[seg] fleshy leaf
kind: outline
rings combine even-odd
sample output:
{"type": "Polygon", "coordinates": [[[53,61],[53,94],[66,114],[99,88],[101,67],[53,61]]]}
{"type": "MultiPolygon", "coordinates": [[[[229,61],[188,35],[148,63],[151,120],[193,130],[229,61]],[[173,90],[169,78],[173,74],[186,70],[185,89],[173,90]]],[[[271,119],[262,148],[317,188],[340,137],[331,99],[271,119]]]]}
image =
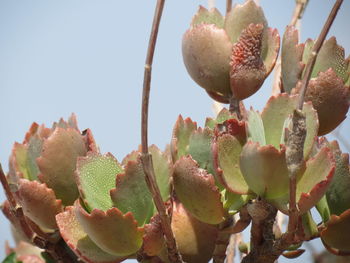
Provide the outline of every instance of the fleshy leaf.
{"type": "Polygon", "coordinates": [[[172,174],[173,170],[173,168],[166,153],[163,153],[157,146],[153,145],[152,144],[149,148],[149,152],[150,152],[152,156],[152,160],[155,173],[156,181],[160,190],[161,195],[164,202],[165,202],[169,199],[170,193],[170,178],[172,174]]]}
{"type": "Polygon", "coordinates": [[[304,48],[304,44],[298,44],[298,31],[292,26],[287,26],[286,30],[284,34],[282,42],[281,61],[281,75],[284,92],[285,91],[290,94],[291,90],[296,87],[297,82],[301,79],[302,72],[304,68],[305,64],[302,63],[302,59],[304,48]]]}
{"type": "MultiPolygon", "coordinates": [[[[293,112],[296,107],[298,98],[297,96],[290,96],[287,94],[281,94],[274,96],[270,97],[261,115],[263,121],[265,132],[266,144],[270,144],[279,149],[284,127],[285,121],[293,112]]],[[[304,159],[307,159],[312,149],[315,139],[317,135],[318,127],[318,120],[316,111],[312,107],[311,103],[305,103],[303,109],[306,116],[306,121],[307,133],[305,142],[304,147],[304,159]]]]}
{"type": "Polygon", "coordinates": [[[20,179],[19,183],[18,194],[18,199],[20,204],[23,208],[24,214],[28,217],[42,229],[42,230],[50,232],[58,228],[55,220],[55,215],[63,211],[61,200],[56,200],[56,196],[52,189],[45,187],[47,186],[36,181],[31,181],[24,179],[20,179]]]}
{"type": "Polygon", "coordinates": [[[174,187],[177,196],[191,214],[200,221],[211,224],[218,224],[222,222],[224,218],[224,212],[220,193],[218,189],[215,185],[215,181],[212,175],[209,174],[204,170],[198,167],[198,164],[189,156],[181,157],[175,164],[173,177],[174,187]]]}
{"type": "Polygon", "coordinates": [[[215,164],[217,169],[217,173],[222,183],[226,188],[234,193],[239,194],[247,194],[249,189],[247,184],[241,172],[239,165],[239,157],[241,153],[243,147],[241,142],[235,137],[229,134],[223,134],[222,136],[218,137],[216,143],[214,144],[214,148],[215,164]]]}
{"type": "Polygon", "coordinates": [[[180,158],[180,157],[185,155],[189,153],[188,152],[189,139],[193,131],[197,129],[197,124],[194,122],[189,118],[183,119],[181,115],[180,115],[177,120],[175,126],[173,130],[172,138],[170,148],[171,146],[171,151],[172,157],[174,162],[180,158]]]}
{"type": "Polygon", "coordinates": [[[184,261],[188,263],[209,262],[211,258],[214,251],[215,245],[215,241],[217,237],[218,231],[217,227],[209,224],[204,223],[198,220],[189,213],[180,202],[174,202],[173,206],[172,219],[171,226],[174,233],[179,251],[182,256],[184,261]]]}
{"type": "Polygon", "coordinates": [[[14,171],[12,172],[16,177],[21,178],[30,179],[29,176],[27,169],[27,162],[26,164],[27,158],[27,147],[24,145],[16,142],[13,147],[12,152],[10,159],[10,168],[14,171]]]}
{"type": "Polygon", "coordinates": [[[350,208],[338,216],[332,215],[330,220],[327,222],[326,227],[321,233],[321,238],[326,247],[330,252],[334,253],[335,250],[341,253],[345,253],[350,254],[350,235],[347,233],[350,233],[350,208]]]}
{"type": "Polygon", "coordinates": [[[123,215],[121,211],[114,207],[105,212],[97,209],[94,209],[89,215],[77,200],[74,207],[75,214],[78,221],[91,240],[104,251],[115,256],[124,257],[132,254],[139,250],[142,244],[142,237],[144,232],[143,228],[138,227],[136,222],[131,212],[129,212],[123,215]]]}
{"type": "Polygon", "coordinates": [[[77,167],[75,174],[78,188],[85,207],[90,211],[96,208],[105,211],[112,207],[113,205],[110,195],[110,190],[115,188],[116,175],[124,171],[121,166],[117,161],[112,154],[108,153],[104,156],[94,152],[89,152],[87,156],[78,158],[77,167]]]}
{"type": "Polygon", "coordinates": [[[216,93],[226,98],[230,98],[231,96],[229,72],[230,70],[230,57],[232,46],[228,36],[225,31],[212,24],[202,24],[192,28],[191,28],[184,34],[182,44],[182,52],[185,66],[189,74],[198,85],[210,92],[216,93]]]}
{"type": "Polygon", "coordinates": [[[242,100],[250,96],[259,90],[267,75],[265,66],[261,57],[262,43],[264,28],[262,24],[249,24],[249,26],[243,30],[237,42],[233,45],[230,64],[230,83],[232,94],[238,99],[242,100]]]}
{"type": "Polygon", "coordinates": [[[346,210],[350,208],[350,181],[349,158],[349,154],[342,154],[342,153],[337,142],[333,140],[330,144],[332,148],[333,155],[336,162],[336,166],[334,175],[331,183],[326,193],[327,202],[330,210],[332,214],[339,215],[346,210]]]}
{"type": "Polygon", "coordinates": [[[145,176],[140,158],[136,161],[129,161],[127,165],[125,166],[125,170],[123,174],[118,174],[116,181],[116,187],[110,191],[110,195],[114,205],[116,207],[123,213],[131,212],[133,216],[137,222],[139,226],[143,226],[144,224],[148,223],[153,214],[154,206],[152,196],[148,189],[145,179],[145,176]]]}
{"type": "MultiPolygon", "coordinates": [[[[322,220],[324,223],[328,221],[330,217],[330,210],[328,205],[327,202],[326,196],[324,195],[317,204],[316,207],[316,208],[322,219],[322,220]]],[[[332,183],[334,180],[335,179],[332,179],[332,183]]]]}
{"type": "MultiPolygon", "coordinates": [[[[315,65],[312,72],[311,78],[317,77],[320,72],[324,72],[331,68],[335,71],[336,75],[343,80],[343,84],[347,81],[348,77],[348,71],[349,61],[345,59],[345,53],[344,48],[338,45],[335,37],[331,37],[330,39],[326,40],[321,48],[316,60],[315,65]]],[[[303,59],[305,62],[309,58],[310,54],[309,52],[304,53],[303,59]]],[[[309,40],[308,47],[310,49],[313,47],[314,43],[312,40],[309,40]]]]}
{"type": "Polygon", "coordinates": [[[73,203],[78,196],[78,190],[74,178],[74,173],[76,166],[77,157],[86,155],[86,147],[82,137],[75,129],[67,128],[69,129],[56,128],[52,135],[44,142],[42,154],[37,160],[38,165],[41,173],[39,176],[40,181],[46,183],[48,187],[53,189],[58,199],[61,199],[64,205],[69,205],[73,203]]]}
{"type": "Polygon", "coordinates": [[[82,132],[82,134],[84,139],[88,150],[89,151],[98,153],[99,151],[99,147],[97,145],[90,129],[87,129],[82,132]]]}
{"type": "Polygon", "coordinates": [[[73,206],[68,206],[70,207],[66,207],[65,212],[60,213],[56,217],[57,223],[59,227],[60,233],[62,237],[66,243],[78,257],[83,258],[84,262],[93,263],[111,263],[122,262],[123,258],[109,254],[97,246],[89,237],[84,231],[82,227],[76,217],[73,206]]]}
{"type": "Polygon", "coordinates": [[[261,146],[266,145],[265,135],[264,126],[262,119],[259,113],[251,109],[248,113],[248,138],[254,142],[258,142],[261,146]]]}
{"type": "Polygon", "coordinates": [[[225,189],[226,190],[223,190],[222,194],[224,197],[224,206],[225,210],[228,210],[235,213],[239,211],[241,207],[247,203],[252,197],[253,196],[247,195],[242,195],[233,193],[225,189]]]}
{"type": "Polygon", "coordinates": [[[162,250],[166,247],[165,241],[162,230],[161,225],[159,214],[156,214],[155,216],[151,218],[150,223],[145,225],[144,230],[145,228],[145,234],[143,238],[143,251],[149,256],[156,256],[160,254],[162,250]]]}
{"type": "Polygon", "coordinates": [[[213,157],[211,149],[211,145],[213,138],[213,131],[208,128],[203,129],[199,128],[198,130],[194,131],[190,137],[189,142],[189,153],[192,157],[198,164],[200,167],[208,171],[208,173],[213,174],[214,176],[213,163],[213,157]]]}
{"type": "MultiPolygon", "coordinates": [[[[253,23],[254,24],[262,24],[265,29],[267,29],[267,22],[264,15],[262,8],[259,6],[257,6],[254,0],[250,0],[241,5],[239,4],[234,6],[232,10],[228,13],[225,19],[225,23],[224,27],[226,31],[229,36],[232,43],[236,42],[240,36],[242,31],[247,28],[249,24],[253,23]]],[[[265,42],[266,40],[266,31],[264,34],[265,42]]]]}
{"type": "Polygon", "coordinates": [[[240,158],[240,167],[243,175],[250,189],[259,196],[269,199],[277,198],[286,194],[289,188],[289,179],[285,156],[285,150],[284,148],[280,151],[270,145],[261,146],[257,143],[249,141],[244,145],[240,158]],[[252,160],[254,163],[252,166],[252,160]]]}
{"type": "Polygon", "coordinates": [[[274,67],[277,59],[280,47],[280,37],[278,32],[277,29],[268,28],[267,31],[267,40],[266,45],[263,45],[262,50],[262,59],[263,59],[266,70],[266,75],[270,74],[274,67]]]}
{"type": "Polygon", "coordinates": [[[310,211],[307,211],[306,213],[302,215],[302,225],[303,235],[305,240],[310,240],[318,236],[318,228],[316,223],[314,220],[310,211]]]}
{"type": "Polygon", "coordinates": [[[306,163],[306,169],[304,173],[301,177],[297,179],[297,190],[296,194],[298,202],[300,213],[304,213],[316,205],[325,193],[330,183],[334,173],[335,167],[335,163],[331,152],[328,147],[323,147],[320,152],[306,163]]]}
{"type": "Polygon", "coordinates": [[[203,23],[204,24],[213,24],[215,25],[219,28],[223,28],[224,24],[224,18],[218,10],[219,9],[213,8],[209,10],[202,6],[200,6],[198,11],[196,15],[193,18],[191,24],[192,27],[194,27],[203,23]]]}
{"type": "MultiPolygon", "coordinates": [[[[346,117],[349,107],[350,89],[344,85],[342,79],[337,76],[333,69],[329,69],[324,72],[320,72],[316,79],[310,80],[305,98],[305,101],[311,101],[315,110],[317,110],[319,121],[320,127],[319,125],[318,135],[324,135],[335,129],[346,117]]],[[[296,89],[291,92],[298,93],[300,89],[300,84],[296,89]]]]}

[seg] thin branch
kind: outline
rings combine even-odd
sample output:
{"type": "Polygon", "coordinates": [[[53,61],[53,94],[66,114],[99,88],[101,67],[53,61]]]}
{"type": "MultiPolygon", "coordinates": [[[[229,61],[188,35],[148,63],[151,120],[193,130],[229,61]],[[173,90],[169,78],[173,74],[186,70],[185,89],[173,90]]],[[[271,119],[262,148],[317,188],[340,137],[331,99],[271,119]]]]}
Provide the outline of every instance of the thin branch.
{"type": "Polygon", "coordinates": [[[232,0],[226,0],[226,14],[227,14],[231,11],[232,7],[232,0]]]}
{"type": "Polygon", "coordinates": [[[155,11],[149,42],[145,65],[144,76],[142,100],[141,125],[141,131],[142,153],[141,158],[146,178],[145,179],[154,201],[156,207],[160,216],[162,229],[166,240],[168,251],[168,255],[170,262],[182,262],[181,256],[178,252],[174,235],[171,228],[170,219],[167,214],[166,209],[161,196],[159,188],[156,182],[151,153],[148,152],[148,117],[149,101],[151,82],[152,65],[158,32],[163,9],[164,7],[165,0],[158,0],[155,11]]]}
{"type": "Polygon", "coordinates": [[[213,254],[213,263],[224,263],[226,256],[226,251],[229,244],[231,234],[227,231],[226,230],[226,229],[231,227],[233,223],[233,218],[232,216],[228,216],[225,221],[220,224],[219,223],[218,229],[219,227],[218,235],[216,240],[215,247],[213,254]]]}
{"type": "Polygon", "coordinates": [[[337,0],[332,9],[328,17],[326,22],[323,27],[321,32],[316,42],[313,47],[310,57],[306,65],[304,76],[301,83],[301,90],[298,103],[298,110],[302,110],[306,92],[307,88],[316,59],[325,39],[336,16],[339,10],[341,5],[343,2],[343,0],[337,0]]]}

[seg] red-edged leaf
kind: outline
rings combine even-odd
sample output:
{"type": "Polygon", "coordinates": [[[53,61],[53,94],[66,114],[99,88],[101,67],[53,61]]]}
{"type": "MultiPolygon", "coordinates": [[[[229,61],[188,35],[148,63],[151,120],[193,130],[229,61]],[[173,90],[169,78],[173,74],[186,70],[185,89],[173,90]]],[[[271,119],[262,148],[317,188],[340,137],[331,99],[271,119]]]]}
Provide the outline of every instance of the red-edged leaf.
{"type": "Polygon", "coordinates": [[[104,251],[95,244],[84,231],[82,227],[77,219],[74,211],[74,207],[68,206],[65,211],[61,213],[56,216],[57,223],[59,227],[60,234],[67,244],[78,257],[89,263],[111,263],[122,262],[123,258],[110,254],[104,251]]]}
{"type": "Polygon", "coordinates": [[[117,175],[116,184],[116,188],[114,188],[110,191],[110,195],[114,205],[116,207],[123,213],[131,212],[131,213],[137,222],[139,226],[143,226],[144,224],[148,223],[153,214],[154,210],[154,206],[151,193],[150,193],[147,185],[145,180],[145,176],[140,158],[138,158],[137,161],[129,161],[125,168],[125,173],[117,175]]]}
{"type": "Polygon", "coordinates": [[[338,216],[332,214],[329,221],[327,222],[326,227],[321,233],[321,238],[327,248],[331,248],[328,250],[333,253],[338,251],[338,254],[349,254],[350,252],[350,208],[338,216]]]}
{"type": "Polygon", "coordinates": [[[190,263],[204,262],[208,262],[211,258],[214,251],[216,238],[217,238],[218,230],[215,226],[208,224],[202,222],[198,220],[189,213],[180,202],[174,202],[173,206],[172,219],[171,226],[174,233],[179,251],[182,256],[184,261],[190,263]]]}
{"type": "Polygon", "coordinates": [[[144,229],[137,226],[137,224],[131,212],[124,214],[116,208],[111,208],[105,212],[97,209],[92,210],[90,214],[86,212],[84,208],[81,207],[79,201],[75,202],[74,210],[78,221],[91,240],[103,250],[110,254],[121,257],[125,257],[134,253],[139,250],[142,244],[142,238],[144,233],[144,229]]]}
{"type": "Polygon", "coordinates": [[[333,157],[329,148],[323,147],[317,155],[307,161],[306,165],[306,169],[303,175],[298,179],[297,186],[297,195],[298,205],[300,213],[304,213],[310,209],[315,206],[325,193],[332,179],[335,169],[335,162],[333,157]]]}
{"type": "Polygon", "coordinates": [[[174,162],[180,158],[180,157],[185,155],[188,154],[189,143],[189,139],[193,131],[197,129],[197,125],[195,121],[194,123],[190,118],[183,119],[181,115],[177,119],[173,132],[170,146],[172,157],[174,162]]]}
{"type": "Polygon", "coordinates": [[[45,231],[52,231],[57,228],[55,217],[55,215],[63,211],[62,203],[61,200],[57,200],[54,191],[46,186],[45,184],[42,184],[36,181],[31,181],[24,179],[20,179],[19,183],[18,192],[18,200],[24,211],[24,214],[28,217],[41,228],[45,231]]]}
{"type": "Polygon", "coordinates": [[[202,6],[200,6],[196,14],[192,19],[191,24],[192,27],[194,27],[201,24],[213,24],[220,28],[222,28],[224,24],[224,18],[221,14],[218,9],[214,8],[213,8],[209,10],[202,6]]]}
{"type": "Polygon", "coordinates": [[[220,193],[218,189],[215,185],[215,181],[212,175],[208,174],[205,170],[201,169],[198,165],[189,155],[185,157],[182,157],[176,162],[173,177],[174,186],[176,194],[179,199],[190,213],[200,221],[211,224],[218,224],[224,220],[224,212],[220,193]]]}
{"type": "Polygon", "coordinates": [[[259,143],[255,143],[249,140],[245,145],[240,156],[240,167],[244,178],[251,190],[258,195],[267,199],[274,199],[283,196],[288,193],[289,179],[285,156],[285,148],[283,148],[279,151],[271,145],[259,146],[259,143]]]}

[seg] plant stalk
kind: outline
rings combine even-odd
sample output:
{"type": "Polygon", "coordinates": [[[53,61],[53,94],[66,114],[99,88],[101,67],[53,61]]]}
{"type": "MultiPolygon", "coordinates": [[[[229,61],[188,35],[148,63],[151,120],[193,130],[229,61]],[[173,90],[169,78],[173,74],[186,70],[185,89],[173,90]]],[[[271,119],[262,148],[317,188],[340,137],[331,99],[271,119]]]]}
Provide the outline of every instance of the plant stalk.
{"type": "Polygon", "coordinates": [[[177,249],[175,238],[171,226],[170,219],[166,211],[166,208],[161,196],[159,188],[156,182],[151,153],[148,152],[148,119],[149,101],[151,84],[152,66],[155,48],[158,34],[159,26],[164,6],[165,0],[158,0],[155,11],[148,47],[145,65],[144,74],[142,101],[141,124],[141,145],[142,153],[141,158],[145,175],[147,184],[160,217],[162,229],[164,234],[168,251],[168,255],[170,262],[179,263],[183,261],[177,249]]]}
{"type": "Polygon", "coordinates": [[[232,0],[226,0],[226,15],[231,11],[232,7],[232,0]]]}

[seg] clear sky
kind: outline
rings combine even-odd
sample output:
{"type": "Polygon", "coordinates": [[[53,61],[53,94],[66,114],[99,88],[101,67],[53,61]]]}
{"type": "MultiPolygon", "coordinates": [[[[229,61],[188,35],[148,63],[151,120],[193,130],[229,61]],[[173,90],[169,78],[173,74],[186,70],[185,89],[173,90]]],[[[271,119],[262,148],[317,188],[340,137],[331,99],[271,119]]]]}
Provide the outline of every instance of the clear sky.
{"type": "MultiPolygon", "coordinates": [[[[22,141],[25,133],[33,121],[49,125],[61,117],[67,118],[72,112],[77,114],[80,129],[91,128],[102,152],[111,152],[120,160],[128,153],[137,148],[140,142],[140,110],[143,69],[149,34],[156,1],[68,0],[55,1],[45,0],[1,0],[0,6],[0,161],[7,172],[8,159],[13,143],[22,141]]],[[[149,141],[163,148],[169,142],[173,125],[178,115],[189,116],[202,126],[206,117],[212,115],[212,102],[203,90],[190,79],[182,62],[181,47],[181,39],[199,5],[207,6],[207,1],[191,0],[166,1],[154,63],[150,106],[149,141]]],[[[302,26],[302,40],[316,37],[320,30],[334,1],[310,0],[302,26]]],[[[261,0],[270,27],[276,27],[282,36],[285,26],[289,23],[295,0],[261,0]]],[[[350,1],[345,1],[329,35],[335,35],[339,43],[345,47],[348,56],[350,48],[349,23],[350,1]]],[[[271,82],[269,78],[260,91],[245,101],[246,105],[261,110],[271,93],[271,82]]],[[[0,260],[4,255],[2,247],[6,239],[10,239],[8,224],[1,213],[0,218],[0,260]]],[[[350,134],[350,121],[346,119],[341,130],[341,134],[350,134]]],[[[224,13],[224,0],[217,0],[217,7],[224,13]]],[[[0,189],[0,200],[4,200],[3,190],[0,189]]]]}

